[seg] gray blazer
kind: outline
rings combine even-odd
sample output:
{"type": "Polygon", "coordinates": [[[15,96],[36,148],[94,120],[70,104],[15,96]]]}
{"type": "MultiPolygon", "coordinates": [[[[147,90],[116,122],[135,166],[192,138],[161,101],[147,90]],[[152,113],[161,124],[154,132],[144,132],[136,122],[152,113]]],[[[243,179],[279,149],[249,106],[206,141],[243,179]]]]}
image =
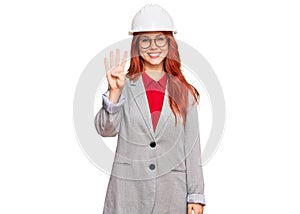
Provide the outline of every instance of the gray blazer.
{"type": "Polygon", "coordinates": [[[188,94],[189,98],[189,105],[185,127],[182,123],[182,118],[177,116],[177,124],[175,127],[175,118],[169,106],[167,85],[164,100],[160,117],[155,132],[153,129],[151,117],[144,85],[142,79],[141,75],[136,82],[130,81],[127,76],[124,88],[117,104],[113,104],[109,99],[109,89],[102,95],[103,101],[103,105],[95,117],[95,126],[98,133],[104,137],[110,137],[118,135],[118,139],[116,151],[111,174],[106,194],[103,213],[108,214],[183,214],[187,213],[187,203],[200,203],[205,205],[203,176],[201,158],[197,104],[192,105],[193,99],[191,93],[188,94]]]}

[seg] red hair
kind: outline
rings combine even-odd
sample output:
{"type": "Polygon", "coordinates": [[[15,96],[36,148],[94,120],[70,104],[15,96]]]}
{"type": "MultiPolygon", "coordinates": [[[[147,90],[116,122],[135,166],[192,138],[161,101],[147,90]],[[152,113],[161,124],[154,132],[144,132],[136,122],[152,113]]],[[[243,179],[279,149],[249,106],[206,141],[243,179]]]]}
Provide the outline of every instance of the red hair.
{"type": "MultiPolygon", "coordinates": [[[[168,53],[164,60],[164,70],[166,71],[168,79],[168,92],[169,104],[172,111],[174,115],[176,120],[175,125],[177,124],[177,115],[182,116],[184,126],[186,121],[186,116],[188,105],[188,91],[190,91],[194,98],[194,102],[198,103],[199,97],[199,93],[196,88],[187,82],[181,70],[181,63],[177,43],[174,38],[172,32],[166,31],[161,31],[168,39],[168,43],[169,47],[168,49],[168,53]]],[[[138,39],[140,33],[134,33],[131,46],[131,57],[130,66],[126,75],[128,77],[132,80],[137,80],[140,75],[144,72],[144,61],[139,52],[138,39]]]]}

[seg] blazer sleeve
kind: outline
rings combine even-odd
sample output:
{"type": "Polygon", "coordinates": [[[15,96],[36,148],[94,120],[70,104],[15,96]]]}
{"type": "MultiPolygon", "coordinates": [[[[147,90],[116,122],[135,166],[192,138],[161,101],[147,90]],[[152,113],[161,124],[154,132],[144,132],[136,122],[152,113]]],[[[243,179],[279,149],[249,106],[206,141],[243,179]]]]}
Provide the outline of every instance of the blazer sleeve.
{"type": "Polygon", "coordinates": [[[117,104],[115,104],[109,100],[109,88],[102,96],[102,106],[101,108],[96,115],[94,121],[95,127],[98,133],[99,134],[104,137],[113,137],[117,135],[119,131],[121,119],[122,117],[122,108],[124,104],[125,100],[125,98],[123,94],[121,94],[117,104]]]}
{"type": "Polygon", "coordinates": [[[206,205],[204,193],[204,181],[203,176],[201,155],[200,140],[199,125],[198,116],[197,103],[196,102],[192,104],[193,97],[189,92],[189,107],[187,113],[185,128],[185,148],[187,176],[187,203],[199,203],[205,206],[206,205]]]}

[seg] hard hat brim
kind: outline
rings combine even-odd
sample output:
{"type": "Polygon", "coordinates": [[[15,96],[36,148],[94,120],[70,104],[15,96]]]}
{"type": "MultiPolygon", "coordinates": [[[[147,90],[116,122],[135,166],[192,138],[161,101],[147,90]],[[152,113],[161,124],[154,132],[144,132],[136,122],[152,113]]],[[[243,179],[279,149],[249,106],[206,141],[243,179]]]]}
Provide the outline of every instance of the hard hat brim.
{"type": "Polygon", "coordinates": [[[161,31],[165,31],[174,32],[172,33],[177,34],[177,30],[173,29],[168,30],[164,29],[162,30],[158,29],[154,30],[155,29],[151,30],[153,29],[149,30],[138,30],[134,31],[136,30],[130,31],[127,33],[130,35],[132,35],[137,32],[152,32],[161,31]]]}

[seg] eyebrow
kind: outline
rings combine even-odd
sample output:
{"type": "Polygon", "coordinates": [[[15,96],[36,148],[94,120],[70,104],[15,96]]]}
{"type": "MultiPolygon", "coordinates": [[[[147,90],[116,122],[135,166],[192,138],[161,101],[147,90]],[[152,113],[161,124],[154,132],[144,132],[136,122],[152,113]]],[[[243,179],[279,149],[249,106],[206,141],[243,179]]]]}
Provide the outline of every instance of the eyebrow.
{"type": "MultiPolygon", "coordinates": [[[[139,35],[142,37],[148,37],[149,39],[149,36],[145,35],[139,35]]],[[[154,37],[156,37],[164,35],[165,34],[159,34],[154,37]]]]}

